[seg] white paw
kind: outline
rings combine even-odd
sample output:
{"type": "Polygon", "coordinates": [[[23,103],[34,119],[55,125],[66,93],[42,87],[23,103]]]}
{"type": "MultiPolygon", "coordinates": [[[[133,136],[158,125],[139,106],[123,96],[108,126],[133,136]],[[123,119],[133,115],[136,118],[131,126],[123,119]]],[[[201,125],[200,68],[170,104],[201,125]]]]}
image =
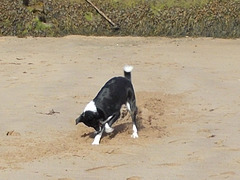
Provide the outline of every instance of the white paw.
{"type": "Polygon", "coordinates": [[[101,133],[96,135],[93,142],[92,141],[92,145],[99,145],[100,144],[100,140],[102,135],[102,131],[101,133]]]}
{"type": "Polygon", "coordinates": [[[133,138],[138,138],[139,137],[137,133],[135,132],[130,136],[133,138]]]}
{"type": "Polygon", "coordinates": [[[107,122],[105,125],[105,131],[106,133],[110,133],[113,132],[114,128],[111,128],[108,124],[107,122]]]}
{"type": "Polygon", "coordinates": [[[99,142],[93,142],[92,145],[99,145],[99,142]]]}
{"type": "Polygon", "coordinates": [[[110,133],[114,131],[114,129],[112,128],[107,128],[109,129],[105,128],[105,132],[108,133],[110,133]]]}

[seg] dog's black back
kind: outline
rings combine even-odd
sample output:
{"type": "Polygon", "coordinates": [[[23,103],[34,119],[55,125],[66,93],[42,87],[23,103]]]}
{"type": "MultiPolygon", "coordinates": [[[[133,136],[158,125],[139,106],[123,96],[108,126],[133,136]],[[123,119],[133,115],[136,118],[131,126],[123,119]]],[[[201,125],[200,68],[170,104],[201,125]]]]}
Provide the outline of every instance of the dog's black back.
{"type": "Polygon", "coordinates": [[[131,100],[135,99],[134,91],[133,88],[132,84],[127,78],[123,77],[115,77],[111,79],[102,87],[102,88],[94,99],[93,101],[95,102],[97,108],[103,113],[104,117],[104,119],[107,118],[117,111],[119,111],[122,105],[131,100]]]}

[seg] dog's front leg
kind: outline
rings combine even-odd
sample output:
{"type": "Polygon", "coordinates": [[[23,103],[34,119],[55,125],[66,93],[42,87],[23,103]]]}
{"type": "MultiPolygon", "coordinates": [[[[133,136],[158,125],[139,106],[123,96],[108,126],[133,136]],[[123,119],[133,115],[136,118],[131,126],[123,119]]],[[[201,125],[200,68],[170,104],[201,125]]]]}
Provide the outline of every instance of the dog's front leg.
{"type": "Polygon", "coordinates": [[[101,139],[104,129],[103,127],[100,131],[101,132],[99,132],[96,134],[93,142],[92,145],[99,145],[101,139]]]}

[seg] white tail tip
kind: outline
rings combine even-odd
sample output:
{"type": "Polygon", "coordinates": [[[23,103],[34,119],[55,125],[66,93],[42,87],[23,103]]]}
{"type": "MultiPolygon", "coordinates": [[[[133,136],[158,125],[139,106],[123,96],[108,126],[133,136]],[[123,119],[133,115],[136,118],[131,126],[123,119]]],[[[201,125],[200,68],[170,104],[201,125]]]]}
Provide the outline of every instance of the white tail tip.
{"type": "Polygon", "coordinates": [[[124,71],[127,72],[131,72],[133,70],[133,66],[127,65],[124,66],[124,71]]]}

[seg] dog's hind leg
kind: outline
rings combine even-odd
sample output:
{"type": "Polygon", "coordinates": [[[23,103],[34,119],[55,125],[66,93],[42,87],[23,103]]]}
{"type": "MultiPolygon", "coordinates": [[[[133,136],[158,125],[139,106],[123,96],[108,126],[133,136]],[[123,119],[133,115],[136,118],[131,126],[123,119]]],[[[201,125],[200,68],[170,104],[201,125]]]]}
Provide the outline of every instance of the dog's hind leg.
{"type": "Polygon", "coordinates": [[[128,102],[127,101],[126,105],[131,115],[132,120],[133,124],[133,134],[130,136],[133,138],[137,138],[139,137],[137,131],[138,131],[137,128],[136,120],[137,108],[135,101],[134,101],[130,103],[128,102]]]}
{"type": "Polygon", "coordinates": [[[133,112],[131,115],[133,123],[133,134],[130,136],[133,138],[138,138],[139,137],[137,132],[138,130],[137,131],[136,118],[136,112],[133,112]]]}

